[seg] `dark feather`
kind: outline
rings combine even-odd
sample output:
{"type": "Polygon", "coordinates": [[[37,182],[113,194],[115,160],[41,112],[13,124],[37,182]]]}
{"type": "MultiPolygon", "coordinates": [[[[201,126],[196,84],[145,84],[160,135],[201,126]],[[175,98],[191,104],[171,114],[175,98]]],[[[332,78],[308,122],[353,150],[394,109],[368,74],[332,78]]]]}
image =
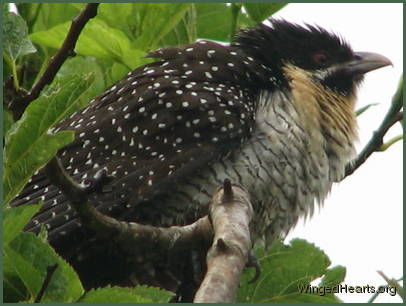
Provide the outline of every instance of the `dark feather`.
{"type": "MultiPolygon", "coordinates": [[[[139,68],[128,74],[127,78],[119,82],[91,102],[88,107],[74,114],[56,126],[54,130],[75,130],[76,141],[59,151],[58,156],[67,172],[80,184],[89,185],[98,170],[105,169],[113,179],[101,192],[92,194],[91,201],[100,211],[122,219],[131,220],[136,219],[138,204],[147,202],[169,191],[171,186],[186,179],[201,168],[206,167],[236,149],[249,137],[254,123],[256,90],[249,90],[241,85],[256,77],[252,69],[255,65],[243,56],[239,50],[204,40],[181,48],[165,48],[150,53],[148,57],[160,57],[158,61],[139,68]]],[[[66,199],[40,172],[24,190],[14,205],[33,203],[41,199],[45,201],[45,206],[27,226],[27,230],[37,231],[42,223],[49,229],[50,240],[56,239],[59,234],[67,235],[78,226],[78,222],[72,222],[75,213],[66,199]]]]}

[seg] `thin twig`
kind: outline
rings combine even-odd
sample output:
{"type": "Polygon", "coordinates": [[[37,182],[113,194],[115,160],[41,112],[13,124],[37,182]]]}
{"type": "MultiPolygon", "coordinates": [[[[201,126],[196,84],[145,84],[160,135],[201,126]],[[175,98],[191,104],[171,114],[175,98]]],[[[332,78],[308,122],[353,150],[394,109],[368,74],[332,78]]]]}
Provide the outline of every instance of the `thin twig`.
{"type": "Polygon", "coordinates": [[[46,290],[48,287],[52,277],[59,265],[56,263],[52,265],[47,267],[47,270],[45,278],[41,287],[34,301],[34,303],[39,303],[44,295],[46,290]]]}
{"type": "Polygon", "coordinates": [[[396,288],[396,291],[399,296],[403,299],[404,299],[404,294],[403,289],[400,285],[397,280],[393,279],[391,279],[385,275],[382,271],[377,271],[378,274],[387,282],[388,286],[391,286],[396,288]]]}
{"type": "Polygon", "coordinates": [[[73,19],[68,33],[61,47],[51,59],[46,69],[41,77],[38,81],[27,94],[12,101],[9,106],[15,120],[19,119],[30,102],[37,98],[44,87],[52,82],[59,69],[69,56],[75,56],[74,49],[80,34],[89,20],[97,15],[97,10],[99,3],[89,3],[80,14],[73,19]]]}
{"type": "Polygon", "coordinates": [[[391,105],[387,113],[378,129],[374,132],[372,137],[364,148],[358,155],[356,159],[347,165],[344,178],[350,175],[364,163],[369,157],[373,152],[379,151],[379,149],[383,143],[383,139],[388,130],[397,122],[402,119],[404,113],[400,111],[403,106],[403,78],[398,88],[394,96],[393,96],[391,105]]]}
{"type": "MultiPolygon", "coordinates": [[[[373,303],[376,299],[380,293],[379,291],[376,291],[367,302],[369,304],[373,303]]],[[[397,282],[401,282],[403,279],[403,277],[400,278],[395,280],[397,282]]],[[[403,296],[401,296],[402,298],[403,300],[403,296]]]]}

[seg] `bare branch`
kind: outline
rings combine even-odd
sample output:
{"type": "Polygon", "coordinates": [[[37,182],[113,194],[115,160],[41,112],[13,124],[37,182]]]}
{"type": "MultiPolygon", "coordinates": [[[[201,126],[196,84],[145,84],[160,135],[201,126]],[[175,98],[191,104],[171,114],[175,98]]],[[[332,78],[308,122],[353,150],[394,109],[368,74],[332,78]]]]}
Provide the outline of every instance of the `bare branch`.
{"type": "Polygon", "coordinates": [[[252,247],[249,228],[249,223],[253,215],[253,210],[247,193],[242,187],[235,185],[231,185],[227,179],[222,187],[214,194],[210,210],[210,214],[215,235],[213,244],[208,253],[207,258],[207,273],[200,287],[195,296],[194,302],[234,302],[240,281],[240,277],[246,265],[250,251],[252,247]]]}
{"type": "Polygon", "coordinates": [[[344,178],[350,175],[367,160],[372,153],[378,151],[383,143],[383,139],[388,130],[397,122],[403,118],[403,112],[401,110],[403,106],[403,78],[399,86],[397,91],[393,97],[392,100],[391,106],[378,129],[374,132],[372,137],[362,151],[358,155],[356,159],[348,164],[347,165],[344,178]]]}
{"type": "Polygon", "coordinates": [[[75,56],[74,49],[81,32],[89,20],[97,15],[97,10],[99,3],[89,3],[81,13],[73,19],[70,29],[61,47],[50,61],[46,69],[41,77],[28,93],[12,101],[9,106],[15,120],[19,119],[30,102],[37,98],[44,87],[52,82],[59,69],[69,56],[75,56]]]}

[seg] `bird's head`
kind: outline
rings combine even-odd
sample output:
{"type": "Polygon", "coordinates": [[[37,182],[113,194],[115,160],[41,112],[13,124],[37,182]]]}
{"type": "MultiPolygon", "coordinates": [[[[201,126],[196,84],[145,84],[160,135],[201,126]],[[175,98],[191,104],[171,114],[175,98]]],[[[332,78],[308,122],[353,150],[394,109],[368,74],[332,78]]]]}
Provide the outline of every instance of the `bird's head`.
{"type": "MultiPolygon", "coordinates": [[[[262,121],[266,122],[273,109],[268,106],[278,103],[274,96],[283,101],[289,101],[296,111],[296,120],[309,136],[310,147],[318,148],[321,141],[324,154],[328,155],[330,170],[330,180],[339,181],[344,172],[344,166],[353,156],[355,152],[353,144],[357,137],[357,126],[355,113],[356,89],[362,80],[365,73],[391,64],[390,60],[379,54],[368,52],[355,52],[344,39],[319,27],[310,25],[301,26],[282,20],[269,19],[270,25],[261,24],[256,28],[244,30],[237,35],[234,41],[234,45],[242,50],[257,63],[256,67],[263,69],[260,73],[252,72],[260,77],[254,85],[261,92],[268,94],[260,101],[261,108],[259,113],[262,121]]],[[[282,104],[286,108],[286,104],[282,104]]]]}
{"type": "Polygon", "coordinates": [[[245,30],[241,32],[235,37],[234,44],[243,49],[248,54],[265,65],[268,69],[270,77],[267,79],[276,79],[282,85],[289,85],[289,77],[286,73],[286,68],[294,68],[302,71],[325,88],[341,95],[347,96],[353,94],[356,87],[362,80],[365,73],[392,64],[390,60],[383,56],[372,52],[354,52],[348,43],[339,36],[329,32],[320,27],[309,25],[304,27],[282,20],[269,19],[270,25],[261,24],[256,28],[245,30]]]}

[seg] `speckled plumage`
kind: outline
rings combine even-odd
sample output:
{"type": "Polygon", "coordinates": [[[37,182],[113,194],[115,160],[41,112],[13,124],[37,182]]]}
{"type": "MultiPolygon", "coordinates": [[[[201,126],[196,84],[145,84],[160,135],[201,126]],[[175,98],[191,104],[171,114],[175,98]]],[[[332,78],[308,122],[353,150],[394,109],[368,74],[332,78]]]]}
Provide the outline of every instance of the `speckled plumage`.
{"type": "MultiPolygon", "coordinates": [[[[287,233],[300,217],[312,214],[315,202],[321,203],[329,191],[333,182],[340,180],[344,173],[345,166],[354,155],[353,142],[356,138],[356,125],[354,113],[355,90],[364,73],[348,74],[342,66],[356,59],[356,55],[342,39],[319,28],[310,26],[305,28],[282,21],[271,20],[272,26],[263,25],[239,33],[230,46],[203,40],[186,46],[165,48],[149,53],[156,61],[130,72],[127,77],[90,102],[89,106],[57,124],[53,131],[68,129],[77,132],[75,141],[57,153],[67,172],[79,183],[85,185],[91,183],[98,169],[106,169],[112,180],[102,190],[91,195],[90,200],[100,211],[120,219],[156,225],[186,224],[205,214],[213,192],[227,177],[234,183],[243,185],[249,192],[255,213],[252,230],[256,237],[265,236],[270,241],[287,233]]],[[[50,242],[75,257],[95,238],[83,232],[72,208],[61,192],[41,173],[34,176],[13,205],[20,205],[44,200],[46,204],[27,226],[27,230],[36,231],[42,223],[48,228],[50,242]]]]}

